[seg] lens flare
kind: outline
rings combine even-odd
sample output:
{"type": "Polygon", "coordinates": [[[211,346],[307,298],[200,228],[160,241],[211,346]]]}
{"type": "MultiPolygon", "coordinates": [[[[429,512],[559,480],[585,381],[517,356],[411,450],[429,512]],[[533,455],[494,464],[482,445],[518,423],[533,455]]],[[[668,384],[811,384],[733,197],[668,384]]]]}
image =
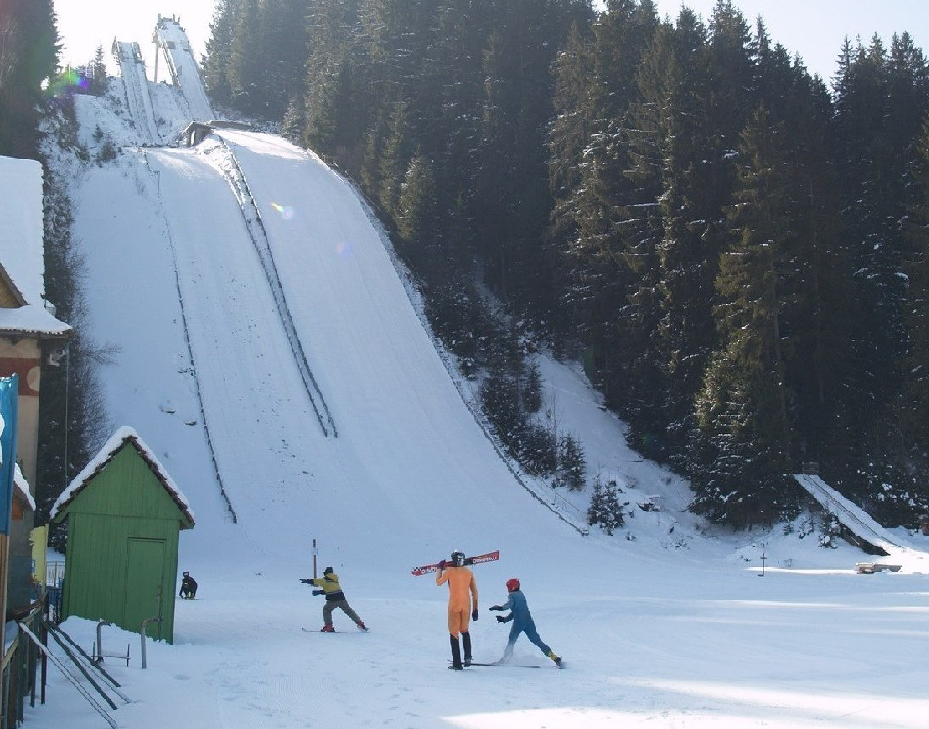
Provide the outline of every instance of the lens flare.
{"type": "Polygon", "coordinates": [[[73,69],[68,68],[49,82],[45,90],[50,96],[57,97],[75,93],[85,93],[90,85],[90,81],[83,73],[79,73],[73,69]]]}
{"type": "Polygon", "coordinates": [[[284,220],[289,220],[293,218],[294,214],[293,208],[288,205],[281,205],[277,203],[272,202],[271,205],[272,208],[279,213],[284,220]]]}

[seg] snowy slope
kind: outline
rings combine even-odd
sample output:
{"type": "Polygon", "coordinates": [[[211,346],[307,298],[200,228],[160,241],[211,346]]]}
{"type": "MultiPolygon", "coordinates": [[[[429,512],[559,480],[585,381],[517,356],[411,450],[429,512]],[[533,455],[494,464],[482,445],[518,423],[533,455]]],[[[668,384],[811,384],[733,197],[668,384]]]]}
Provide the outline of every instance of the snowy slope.
{"type": "Polygon", "coordinates": [[[289,553],[314,536],[338,547],[346,560],[363,561],[370,546],[345,543],[346,529],[381,535],[377,559],[413,564],[432,550],[441,555],[456,543],[481,552],[489,545],[475,543],[472,525],[478,522],[518,543],[533,534],[570,534],[549,512],[518,486],[468,412],[411,305],[379,237],[351,189],[318,160],[269,135],[221,132],[235,155],[259,206],[290,311],[308,360],[338,428],[338,438],[325,435],[315,420],[261,262],[222,167],[229,165],[227,148],[210,141],[197,149],[146,150],[136,170],[151,170],[144,190],[157,189],[156,211],[166,220],[160,244],[172,249],[197,382],[221,480],[242,529],[250,533],[276,533],[280,552],[289,553]],[[288,217],[277,213],[274,204],[294,210],[288,217]],[[294,528],[282,528],[281,518],[295,519],[294,528]],[[521,514],[517,524],[508,515],[521,514]]]}

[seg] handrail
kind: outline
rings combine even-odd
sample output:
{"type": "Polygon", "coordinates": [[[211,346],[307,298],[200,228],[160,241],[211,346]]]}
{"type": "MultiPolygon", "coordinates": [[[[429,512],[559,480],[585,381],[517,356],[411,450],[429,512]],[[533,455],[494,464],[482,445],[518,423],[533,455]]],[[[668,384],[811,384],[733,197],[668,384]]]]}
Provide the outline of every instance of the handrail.
{"type": "Polygon", "coordinates": [[[141,666],[143,669],[147,668],[146,641],[146,627],[150,624],[159,622],[163,619],[161,617],[145,618],[141,623],[140,629],[141,641],[141,666]]]}

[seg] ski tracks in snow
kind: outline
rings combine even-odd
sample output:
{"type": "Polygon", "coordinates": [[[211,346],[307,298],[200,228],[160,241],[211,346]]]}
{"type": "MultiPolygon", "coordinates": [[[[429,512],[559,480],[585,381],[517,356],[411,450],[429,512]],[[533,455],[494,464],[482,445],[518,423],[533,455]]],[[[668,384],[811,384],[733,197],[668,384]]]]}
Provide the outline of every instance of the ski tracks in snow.
{"type": "Polygon", "coordinates": [[[220,135],[214,135],[220,142],[206,156],[228,182],[239,205],[250,237],[266,275],[268,285],[272,294],[298,368],[308,396],[324,434],[328,436],[337,437],[338,433],[335,422],[317,382],[309,366],[303,346],[294,326],[293,319],[268,240],[268,236],[257,204],[249,187],[245,174],[232,149],[220,135]]]}

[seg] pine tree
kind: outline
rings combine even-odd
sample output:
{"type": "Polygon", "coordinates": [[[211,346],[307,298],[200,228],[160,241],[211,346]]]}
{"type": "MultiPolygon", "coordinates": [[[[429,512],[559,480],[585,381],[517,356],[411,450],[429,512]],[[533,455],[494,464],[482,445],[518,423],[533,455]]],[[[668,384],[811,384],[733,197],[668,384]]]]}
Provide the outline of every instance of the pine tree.
{"type": "MultiPolygon", "coordinates": [[[[905,277],[901,276],[911,252],[901,222],[908,196],[905,173],[919,136],[919,126],[927,111],[926,61],[905,38],[894,38],[890,55],[877,35],[866,48],[860,42],[843,65],[843,74],[837,81],[837,158],[843,187],[844,221],[848,234],[850,259],[854,273],[854,297],[849,314],[854,323],[850,352],[855,364],[845,385],[856,393],[848,404],[851,427],[849,438],[856,452],[869,454],[866,459],[854,458],[857,466],[848,478],[847,496],[862,497],[887,483],[903,489],[903,475],[909,467],[903,450],[896,407],[906,376],[903,366],[908,348],[908,331],[905,323],[907,294],[905,277]]],[[[891,500],[906,500],[901,493],[891,500]]]]}
{"type": "Polygon", "coordinates": [[[540,368],[538,362],[533,360],[527,368],[526,375],[522,387],[522,402],[524,410],[528,413],[536,413],[541,409],[543,396],[543,389],[540,368]]]}
{"type": "Polygon", "coordinates": [[[789,201],[790,176],[785,167],[783,125],[771,124],[767,110],[760,106],[742,138],[738,192],[729,216],[740,238],[722,258],[716,285],[720,300],[716,311],[722,345],[708,363],[705,386],[697,401],[697,418],[715,456],[712,465],[696,482],[695,510],[742,527],[781,518],[783,503],[778,492],[791,462],[791,430],[788,416],[780,326],[781,294],[778,287],[787,239],[791,236],[789,201]]]}
{"type": "Polygon", "coordinates": [[[622,506],[619,502],[618,494],[619,490],[615,480],[611,480],[604,484],[599,477],[595,483],[591,503],[588,509],[587,516],[588,524],[592,526],[597,525],[611,537],[614,533],[615,529],[623,525],[624,521],[622,506]]]}
{"type": "Polygon", "coordinates": [[[517,448],[523,428],[523,421],[520,409],[518,388],[516,380],[506,368],[499,363],[491,368],[480,389],[482,409],[490,419],[496,434],[514,455],[518,453],[517,448]]]}
{"type": "Polygon", "coordinates": [[[202,66],[203,81],[213,103],[227,107],[232,101],[232,90],[229,76],[235,28],[235,14],[238,0],[217,0],[210,26],[211,35],[206,44],[206,51],[202,66]]]}
{"type": "Polygon", "coordinates": [[[0,154],[17,157],[36,158],[38,110],[42,96],[42,84],[54,77],[60,44],[55,23],[54,9],[51,0],[5,0],[0,6],[0,154]]]}
{"type": "Polygon", "coordinates": [[[577,172],[565,177],[558,167],[553,169],[558,184],[554,233],[566,272],[565,302],[577,320],[575,334],[587,348],[588,375],[604,392],[610,405],[623,406],[627,383],[635,380],[628,367],[637,360],[634,355],[636,339],[635,322],[626,315],[628,298],[635,290],[635,279],[624,256],[623,243],[619,233],[624,223],[622,205],[633,203],[630,183],[623,174],[630,164],[623,136],[625,116],[635,93],[632,80],[641,55],[658,24],[653,4],[628,1],[608,2],[606,11],[594,21],[589,49],[564,58],[560,77],[579,79],[582,69],[591,71],[585,88],[563,87],[564,99],[558,103],[563,108],[573,99],[584,99],[585,116],[580,122],[588,138],[580,146],[578,133],[566,125],[549,144],[566,145],[578,155],[574,162],[577,172]]]}
{"type": "MultiPolygon", "coordinates": [[[[925,477],[929,470],[929,429],[925,426],[929,421],[929,115],[927,115],[918,147],[918,156],[912,168],[914,182],[908,229],[911,251],[905,270],[907,285],[906,323],[909,336],[909,349],[905,361],[903,385],[897,408],[902,443],[901,448],[906,458],[907,467],[903,472],[903,486],[912,494],[912,501],[922,510],[929,508],[929,480],[925,477]]],[[[896,515],[903,524],[912,520],[912,508],[910,514],[896,515]]]]}
{"type": "Polygon", "coordinates": [[[401,189],[397,219],[398,232],[402,241],[408,244],[417,244],[422,248],[435,247],[439,226],[439,219],[435,196],[435,180],[430,163],[420,155],[415,155],[409,164],[401,189]]]}
{"type": "MultiPolygon", "coordinates": [[[[713,342],[712,289],[719,249],[713,232],[722,201],[713,194],[718,131],[706,111],[705,99],[710,90],[707,31],[691,11],[681,11],[676,28],[661,27],[646,51],[636,77],[638,95],[631,113],[629,146],[634,166],[627,173],[643,191],[639,217],[644,219],[627,246],[626,260],[640,273],[632,303],[640,324],[641,352],[630,412],[632,434],[653,445],[679,448],[691,426],[691,403],[700,385],[704,364],[713,342]],[[651,435],[664,432],[666,437],[658,441],[651,435]]],[[[662,457],[661,451],[652,448],[649,455],[662,457]]]]}
{"type": "Polygon", "coordinates": [[[262,75],[263,79],[262,100],[265,115],[273,119],[281,119],[288,108],[289,101],[302,89],[305,78],[305,69],[308,52],[308,36],[306,12],[307,0],[263,0],[260,9],[261,37],[260,42],[263,52],[262,75]]]}
{"type": "Polygon", "coordinates": [[[571,491],[582,491],[586,484],[586,460],[581,443],[575,436],[569,433],[563,436],[559,444],[559,454],[558,477],[555,486],[565,485],[571,491]]]}
{"type": "Polygon", "coordinates": [[[377,169],[368,174],[372,188],[376,193],[379,209],[390,219],[396,221],[399,211],[401,187],[406,172],[409,168],[412,154],[411,149],[410,131],[408,127],[407,102],[400,97],[392,105],[383,139],[377,148],[375,157],[372,161],[377,169]]]}
{"type": "Polygon", "coordinates": [[[315,0],[307,10],[308,58],[306,65],[305,102],[307,123],[304,135],[307,145],[325,158],[338,159],[340,164],[351,173],[358,173],[365,131],[370,119],[368,115],[369,107],[358,101],[364,90],[363,68],[365,60],[359,29],[359,12],[360,0],[315,0]]]}
{"type": "Polygon", "coordinates": [[[234,18],[233,37],[230,52],[227,75],[231,94],[231,103],[238,109],[248,114],[259,116],[264,115],[264,76],[263,71],[265,59],[262,45],[259,0],[241,0],[234,18]]]}
{"type": "Polygon", "coordinates": [[[96,95],[102,95],[106,92],[108,80],[104,57],[103,45],[98,45],[96,49],[94,59],[91,65],[90,84],[89,93],[96,95]]]}

